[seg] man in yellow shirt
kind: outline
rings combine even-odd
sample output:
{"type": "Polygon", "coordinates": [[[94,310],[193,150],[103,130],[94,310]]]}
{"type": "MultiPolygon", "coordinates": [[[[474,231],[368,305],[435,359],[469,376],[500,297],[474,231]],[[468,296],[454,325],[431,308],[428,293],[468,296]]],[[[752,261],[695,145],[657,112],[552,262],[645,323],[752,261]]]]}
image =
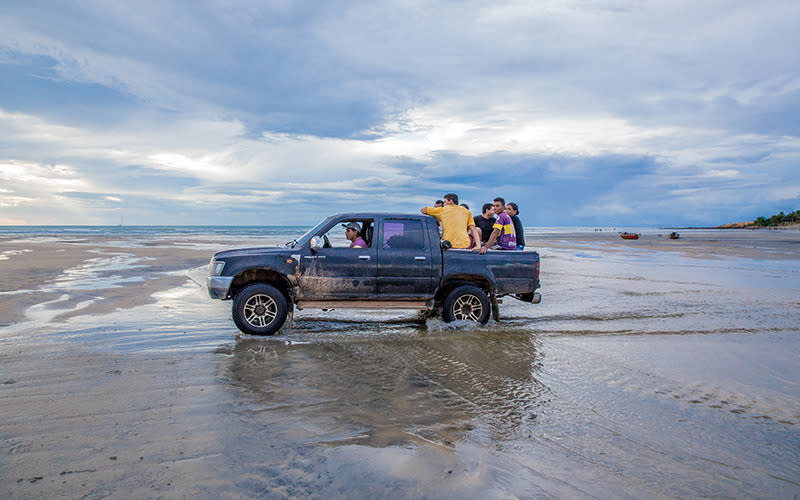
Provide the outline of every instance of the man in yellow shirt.
{"type": "Polygon", "coordinates": [[[479,242],[480,238],[472,216],[471,212],[458,204],[458,196],[453,193],[449,193],[444,196],[444,207],[424,207],[420,210],[422,214],[433,216],[439,221],[442,227],[442,239],[450,241],[453,248],[470,248],[470,243],[469,234],[472,234],[473,240],[479,242]]]}

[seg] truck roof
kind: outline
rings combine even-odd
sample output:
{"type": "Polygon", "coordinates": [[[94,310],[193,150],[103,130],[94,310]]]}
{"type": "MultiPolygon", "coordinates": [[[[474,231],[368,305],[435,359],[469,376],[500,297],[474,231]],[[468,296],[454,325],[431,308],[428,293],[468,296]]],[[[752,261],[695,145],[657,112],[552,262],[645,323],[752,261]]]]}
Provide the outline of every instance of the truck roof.
{"type": "Polygon", "coordinates": [[[330,215],[328,218],[366,218],[391,217],[414,218],[418,218],[429,217],[420,213],[415,213],[381,212],[345,212],[347,213],[342,213],[330,215]]]}

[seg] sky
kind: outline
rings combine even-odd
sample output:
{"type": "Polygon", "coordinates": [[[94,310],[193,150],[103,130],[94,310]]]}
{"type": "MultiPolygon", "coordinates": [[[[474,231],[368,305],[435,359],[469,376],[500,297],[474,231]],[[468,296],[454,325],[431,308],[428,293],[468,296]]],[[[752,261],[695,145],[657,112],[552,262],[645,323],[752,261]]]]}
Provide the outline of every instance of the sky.
{"type": "Polygon", "coordinates": [[[310,225],[330,214],[363,210],[412,213],[453,191],[474,210],[498,196],[517,203],[525,226],[707,226],[747,220],[800,209],[800,4],[797,0],[695,1],[674,0],[386,1],[218,0],[113,2],[109,1],[0,1],[0,225],[310,225]]]}

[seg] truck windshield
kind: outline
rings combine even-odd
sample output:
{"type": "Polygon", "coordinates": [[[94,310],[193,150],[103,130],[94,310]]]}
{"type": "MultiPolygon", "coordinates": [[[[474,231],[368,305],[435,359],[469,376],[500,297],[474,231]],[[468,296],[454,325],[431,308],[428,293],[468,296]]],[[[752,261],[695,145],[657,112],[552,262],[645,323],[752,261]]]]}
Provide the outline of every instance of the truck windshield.
{"type": "Polygon", "coordinates": [[[308,231],[302,236],[298,239],[288,242],[287,242],[286,246],[293,247],[291,248],[302,246],[308,243],[308,242],[321,228],[324,225],[332,218],[328,217],[320,222],[308,231]]]}

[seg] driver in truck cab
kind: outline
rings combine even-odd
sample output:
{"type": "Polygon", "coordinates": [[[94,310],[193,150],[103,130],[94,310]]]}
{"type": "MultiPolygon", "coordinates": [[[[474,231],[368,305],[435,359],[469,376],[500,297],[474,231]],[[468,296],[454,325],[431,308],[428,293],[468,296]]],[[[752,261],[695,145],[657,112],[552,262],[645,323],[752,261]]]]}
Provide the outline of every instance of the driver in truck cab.
{"type": "Polygon", "coordinates": [[[367,248],[367,244],[359,235],[361,228],[360,224],[356,222],[350,222],[349,224],[345,224],[341,225],[345,228],[345,236],[351,243],[349,248],[367,248]]]}

